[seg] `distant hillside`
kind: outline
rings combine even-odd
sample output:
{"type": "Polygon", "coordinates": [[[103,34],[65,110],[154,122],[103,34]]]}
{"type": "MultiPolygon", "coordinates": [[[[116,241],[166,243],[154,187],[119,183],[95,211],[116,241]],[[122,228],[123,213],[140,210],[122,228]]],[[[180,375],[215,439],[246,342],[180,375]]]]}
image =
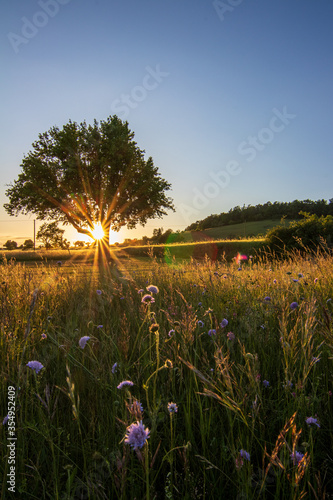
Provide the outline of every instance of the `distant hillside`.
{"type": "Polygon", "coordinates": [[[216,214],[211,215],[202,220],[197,221],[186,228],[186,231],[203,230],[242,223],[246,223],[270,220],[280,220],[283,218],[294,220],[302,218],[301,211],[320,216],[333,215],[333,198],[328,201],[323,199],[315,201],[307,200],[300,201],[296,200],[289,202],[275,202],[273,203],[269,201],[262,205],[261,204],[253,206],[249,205],[241,207],[237,206],[229,210],[229,212],[223,212],[218,215],[216,214]]]}

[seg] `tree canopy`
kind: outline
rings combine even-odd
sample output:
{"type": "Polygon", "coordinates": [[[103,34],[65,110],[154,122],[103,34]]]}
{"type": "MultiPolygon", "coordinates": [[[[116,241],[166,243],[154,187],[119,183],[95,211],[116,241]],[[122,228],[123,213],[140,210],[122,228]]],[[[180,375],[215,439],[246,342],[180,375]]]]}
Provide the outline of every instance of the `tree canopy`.
{"type": "Polygon", "coordinates": [[[5,192],[10,201],[4,205],[8,214],[13,215],[33,213],[40,220],[50,220],[72,225],[79,233],[86,234],[94,238],[93,231],[97,223],[101,224],[108,244],[110,230],[117,231],[122,227],[135,228],[137,224],[143,225],[151,218],[162,217],[168,208],[174,210],[172,200],[165,195],[172,186],[161,177],[150,156],[146,161],[144,155],[145,151],[140,149],[134,140],[134,133],[130,130],[127,122],[123,122],[115,115],[100,122],[94,121],[93,125],[69,121],[62,129],[54,126],[47,132],[39,134],[39,139],[32,144],[33,149],[22,159],[22,171],[5,192]]]}

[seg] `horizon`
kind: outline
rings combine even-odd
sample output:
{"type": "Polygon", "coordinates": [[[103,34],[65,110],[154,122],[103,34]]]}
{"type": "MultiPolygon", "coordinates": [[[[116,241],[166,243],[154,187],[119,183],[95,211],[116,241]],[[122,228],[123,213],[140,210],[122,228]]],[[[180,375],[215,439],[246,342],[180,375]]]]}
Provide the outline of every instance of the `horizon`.
{"type": "MultiPolygon", "coordinates": [[[[4,6],[0,26],[2,37],[1,50],[4,76],[1,83],[3,106],[1,117],[0,218],[0,245],[10,239],[20,242],[33,238],[33,216],[10,217],[4,210],[6,186],[18,178],[22,159],[39,135],[54,126],[61,127],[70,121],[93,123],[94,118],[100,121],[114,114],[128,122],[138,146],[151,156],[162,177],[171,183],[176,212],[131,230],[125,228],[114,235],[114,241],[150,236],[155,228],[182,230],[189,225],[210,215],[225,212],[235,206],[264,204],[270,199],[283,202],[298,200],[329,200],[333,175],[331,167],[333,157],[330,134],[332,127],[332,40],[333,3],[315,4],[307,0],[298,5],[285,1],[227,2],[212,1],[207,3],[180,4],[174,0],[165,5],[148,0],[142,4],[129,0],[126,4],[97,0],[93,2],[70,0],[15,1],[4,6]]],[[[65,237],[74,242],[85,238],[67,227],[65,237]]],[[[43,221],[36,221],[36,232],[43,221]]]]}

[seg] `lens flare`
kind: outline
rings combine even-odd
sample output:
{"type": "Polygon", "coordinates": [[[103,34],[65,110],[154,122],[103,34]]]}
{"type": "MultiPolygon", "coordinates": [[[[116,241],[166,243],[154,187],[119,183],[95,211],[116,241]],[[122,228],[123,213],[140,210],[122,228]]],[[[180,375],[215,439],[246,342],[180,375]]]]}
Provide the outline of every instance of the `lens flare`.
{"type": "Polygon", "coordinates": [[[95,240],[99,240],[104,238],[105,234],[103,229],[100,223],[94,225],[94,230],[93,228],[92,234],[95,240]]]}

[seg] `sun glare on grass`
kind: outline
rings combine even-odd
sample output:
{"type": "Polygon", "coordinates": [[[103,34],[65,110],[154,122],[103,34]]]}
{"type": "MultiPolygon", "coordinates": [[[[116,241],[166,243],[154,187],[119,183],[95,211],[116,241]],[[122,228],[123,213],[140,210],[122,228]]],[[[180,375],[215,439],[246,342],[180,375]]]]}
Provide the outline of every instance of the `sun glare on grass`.
{"type": "Polygon", "coordinates": [[[95,240],[99,240],[104,238],[105,235],[102,227],[99,223],[94,225],[94,230],[93,228],[92,234],[95,240]]]}

